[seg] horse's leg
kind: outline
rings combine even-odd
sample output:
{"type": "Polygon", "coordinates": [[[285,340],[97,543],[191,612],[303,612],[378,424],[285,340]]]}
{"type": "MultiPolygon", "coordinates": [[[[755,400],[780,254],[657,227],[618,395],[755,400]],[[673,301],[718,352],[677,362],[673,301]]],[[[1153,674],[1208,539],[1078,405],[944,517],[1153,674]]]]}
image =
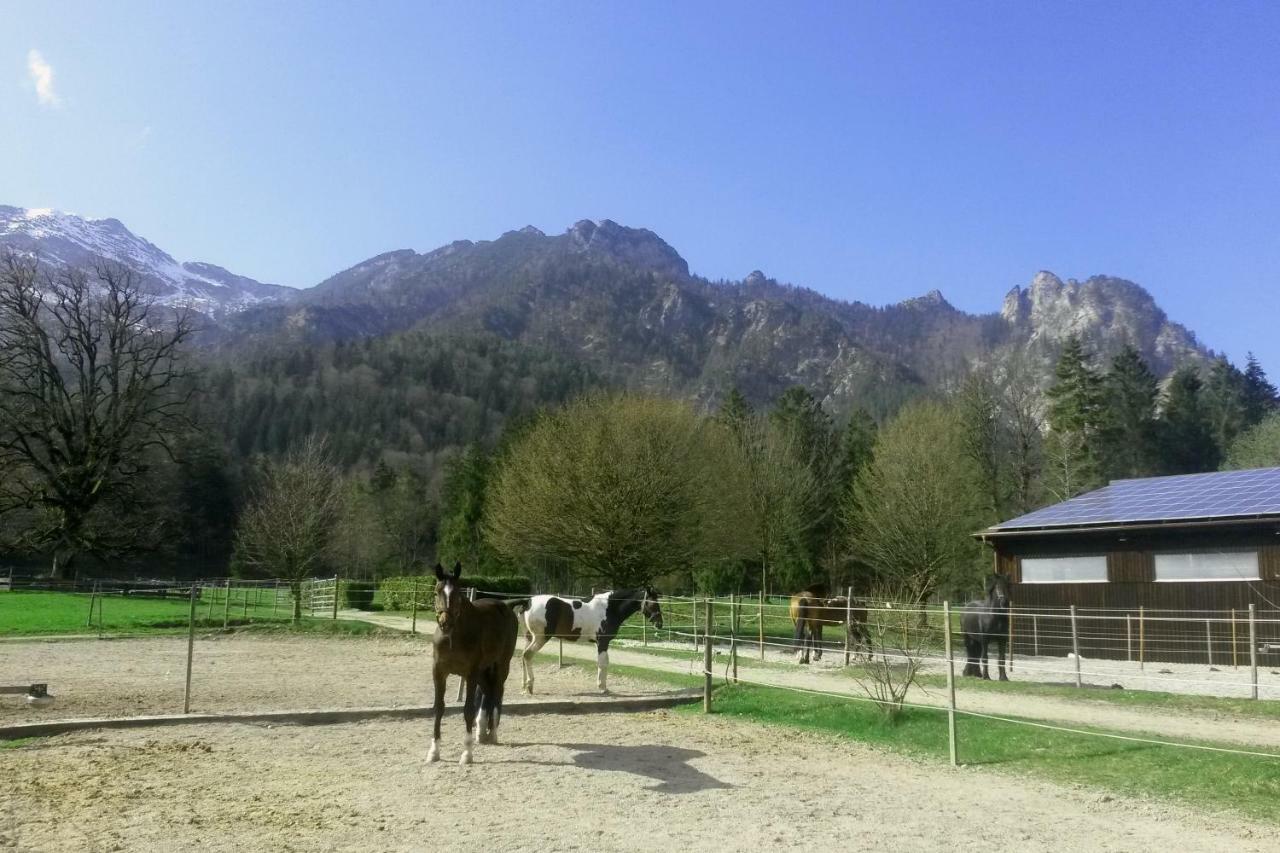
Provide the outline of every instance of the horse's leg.
{"type": "Polygon", "coordinates": [[[439,758],[439,751],[438,746],[441,730],[441,722],[443,715],[445,703],[445,690],[447,678],[447,674],[442,667],[437,664],[433,668],[434,702],[434,724],[432,741],[427,758],[428,762],[436,762],[439,758]]]}
{"type": "Polygon", "coordinates": [[[808,663],[807,654],[806,622],[802,616],[796,620],[793,646],[795,650],[796,658],[796,663],[808,663]]]}
{"type": "Polygon", "coordinates": [[[998,677],[1000,681],[1009,681],[1005,668],[1006,648],[1006,637],[1002,635],[997,638],[998,658],[998,677]]]}
{"type": "Polygon", "coordinates": [[[486,668],[480,679],[481,686],[479,691],[477,717],[477,742],[481,744],[492,743],[493,728],[492,709],[497,666],[486,668]]]}
{"type": "Polygon", "coordinates": [[[980,652],[981,679],[985,680],[990,680],[989,671],[989,637],[985,634],[978,638],[978,644],[980,652]]]}
{"type": "Polygon", "coordinates": [[[822,642],[822,634],[823,624],[820,620],[815,623],[814,652],[814,661],[821,661],[823,651],[822,642]]]}
{"type": "Polygon", "coordinates": [[[534,683],[534,672],[532,664],[532,656],[538,652],[546,643],[550,637],[544,634],[541,638],[533,639],[531,643],[527,643],[522,655],[522,666],[524,674],[523,690],[529,695],[533,695],[534,683]]]}
{"type": "Polygon", "coordinates": [[[978,655],[977,642],[976,638],[967,633],[963,635],[966,655],[966,663],[962,674],[967,677],[975,677],[980,676],[980,670],[978,666],[978,655]]]}
{"type": "Polygon", "coordinates": [[[498,728],[500,723],[505,685],[505,673],[498,671],[495,675],[494,679],[491,708],[490,744],[498,745],[498,728]]]}
{"type": "Polygon", "coordinates": [[[476,701],[479,673],[473,670],[470,676],[465,679],[465,699],[463,716],[466,728],[463,751],[459,761],[460,766],[472,763],[472,753],[474,740],[473,729],[476,712],[476,701]]]}
{"type": "Polygon", "coordinates": [[[600,691],[607,693],[608,689],[606,685],[609,659],[608,654],[608,639],[599,639],[597,643],[598,654],[597,655],[597,686],[600,691]]]}

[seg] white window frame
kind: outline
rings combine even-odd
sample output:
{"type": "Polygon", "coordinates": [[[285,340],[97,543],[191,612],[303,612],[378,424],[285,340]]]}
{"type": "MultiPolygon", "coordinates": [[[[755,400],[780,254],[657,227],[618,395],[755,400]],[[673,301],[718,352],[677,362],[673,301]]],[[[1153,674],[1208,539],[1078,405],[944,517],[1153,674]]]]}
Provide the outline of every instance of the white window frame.
{"type": "Polygon", "coordinates": [[[1181,551],[1161,551],[1153,553],[1153,573],[1154,581],[1159,583],[1250,582],[1261,580],[1260,551],[1256,548],[1225,548],[1221,549],[1201,549],[1181,551]],[[1218,554],[1248,555],[1253,557],[1255,574],[1251,577],[1243,576],[1208,576],[1165,578],[1160,578],[1159,563],[1161,557],[1187,557],[1199,555],[1220,555],[1218,554]]]}
{"type": "Polygon", "coordinates": [[[1020,561],[1021,583],[1026,584],[1081,584],[1104,583],[1109,582],[1109,568],[1107,554],[1092,553],[1035,557],[1022,557],[1020,561]],[[1042,580],[1028,580],[1026,566],[1029,561],[1058,561],[1061,560],[1071,560],[1075,561],[1092,560],[1102,560],[1103,577],[1099,578],[1054,579],[1042,580]]]}

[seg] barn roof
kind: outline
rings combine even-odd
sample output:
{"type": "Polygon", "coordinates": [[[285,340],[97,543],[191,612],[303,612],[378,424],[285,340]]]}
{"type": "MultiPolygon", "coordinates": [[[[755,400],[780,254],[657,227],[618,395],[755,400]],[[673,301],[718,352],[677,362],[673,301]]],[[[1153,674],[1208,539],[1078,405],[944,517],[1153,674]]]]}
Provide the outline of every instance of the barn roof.
{"type": "Polygon", "coordinates": [[[1262,520],[1280,516],[1280,467],[1111,481],[1107,486],[993,526],[979,535],[1007,535],[1039,531],[1050,532],[1118,526],[1171,525],[1196,522],[1262,520]]]}

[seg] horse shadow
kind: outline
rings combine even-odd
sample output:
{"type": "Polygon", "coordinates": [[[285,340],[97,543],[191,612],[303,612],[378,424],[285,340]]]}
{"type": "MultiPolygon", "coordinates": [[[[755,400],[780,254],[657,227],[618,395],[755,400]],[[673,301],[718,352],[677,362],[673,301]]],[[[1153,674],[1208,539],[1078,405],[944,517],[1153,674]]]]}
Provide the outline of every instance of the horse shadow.
{"type": "MultiPolygon", "coordinates": [[[[688,761],[707,755],[701,751],[663,745],[638,745],[630,746],[607,744],[564,743],[512,743],[511,746],[556,746],[573,751],[572,764],[583,769],[626,773],[655,780],[656,784],[648,786],[648,790],[670,794],[683,794],[707,790],[728,789],[732,786],[689,765],[688,761]]],[[[514,759],[509,762],[556,767],[563,767],[565,763],[514,759]]]]}

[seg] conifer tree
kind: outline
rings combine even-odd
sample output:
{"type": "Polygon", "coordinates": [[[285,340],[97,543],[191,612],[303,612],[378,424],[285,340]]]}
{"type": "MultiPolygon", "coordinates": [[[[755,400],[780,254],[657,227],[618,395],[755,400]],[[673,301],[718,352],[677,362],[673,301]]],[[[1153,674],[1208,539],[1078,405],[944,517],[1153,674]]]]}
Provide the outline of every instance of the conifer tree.
{"type": "Polygon", "coordinates": [[[1100,483],[1096,441],[1100,429],[1102,388],[1100,378],[1091,363],[1091,357],[1078,336],[1072,335],[1065,342],[1055,372],[1055,383],[1048,391],[1048,420],[1050,431],[1046,444],[1046,453],[1049,463],[1048,489],[1055,498],[1063,500],[1092,488],[1100,483]]]}
{"type": "Polygon", "coordinates": [[[1280,397],[1275,386],[1270,382],[1264,370],[1252,352],[1247,355],[1247,365],[1243,375],[1243,389],[1244,421],[1247,428],[1258,424],[1268,415],[1280,408],[1280,397]]]}
{"type": "Polygon", "coordinates": [[[1130,478],[1148,476],[1154,473],[1158,456],[1156,415],[1159,393],[1157,381],[1135,347],[1127,345],[1114,358],[1110,369],[1102,380],[1103,400],[1100,441],[1103,473],[1109,478],[1130,478]]]}
{"type": "Polygon", "coordinates": [[[1162,417],[1160,422],[1163,464],[1166,474],[1196,473],[1217,470],[1221,457],[1221,451],[1215,439],[1212,425],[1201,396],[1203,383],[1194,367],[1187,366],[1178,369],[1171,378],[1165,396],[1162,417]]]}
{"type": "Polygon", "coordinates": [[[1245,376],[1225,358],[1221,357],[1214,361],[1201,391],[1202,405],[1221,456],[1239,434],[1246,428],[1245,376]]]}

